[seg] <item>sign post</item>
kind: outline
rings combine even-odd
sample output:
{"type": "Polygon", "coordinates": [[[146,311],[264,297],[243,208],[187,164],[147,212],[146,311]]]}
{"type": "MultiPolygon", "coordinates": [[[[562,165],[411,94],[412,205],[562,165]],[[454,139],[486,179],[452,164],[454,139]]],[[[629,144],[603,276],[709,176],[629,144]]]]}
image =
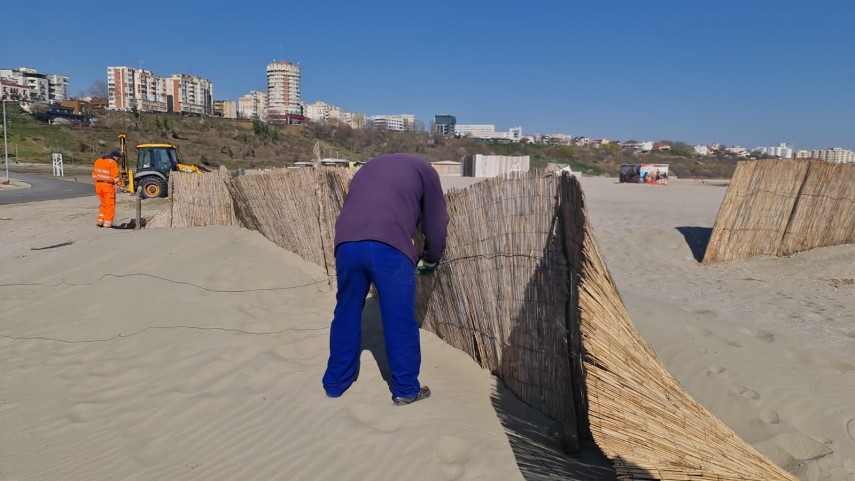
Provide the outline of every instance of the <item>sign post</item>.
{"type": "Polygon", "coordinates": [[[62,153],[52,153],[53,169],[53,176],[64,176],[62,153]]]}

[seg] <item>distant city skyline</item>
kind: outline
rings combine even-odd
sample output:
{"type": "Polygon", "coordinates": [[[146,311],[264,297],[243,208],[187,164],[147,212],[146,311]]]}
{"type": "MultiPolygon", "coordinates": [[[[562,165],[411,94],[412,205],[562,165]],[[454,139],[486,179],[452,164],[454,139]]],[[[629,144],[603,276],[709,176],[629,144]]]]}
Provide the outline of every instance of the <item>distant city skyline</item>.
{"type": "Polygon", "coordinates": [[[855,148],[855,96],[851,87],[855,78],[855,30],[855,5],[842,1],[724,0],[715,4],[667,0],[650,3],[616,0],[607,2],[541,1],[532,6],[502,1],[471,1],[449,9],[384,1],[361,3],[326,1],[270,5],[212,3],[205,7],[152,0],[145,11],[169,13],[169,31],[149,34],[134,24],[140,13],[135,5],[98,0],[77,4],[48,0],[40,4],[52,13],[35,19],[25,3],[3,6],[4,17],[32,19],[20,27],[45,34],[25,35],[12,22],[0,32],[0,68],[28,67],[69,78],[68,94],[75,95],[106,77],[107,66],[141,67],[161,75],[188,74],[211,80],[214,99],[237,99],[253,90],[266,91],[266,66],[275,61],[292,62],[302,70],[301,98],[307,103],[322,101],[346,110],[370,115],[411,113],[428,128],[434,114],[450,113],[462,124],[493,124],[499,131],[521,126],[525,135],[561,133],[592,138],[681,141],[691,145],[717,143],[748,148],[792,143],[797,149],[855,148]]]}

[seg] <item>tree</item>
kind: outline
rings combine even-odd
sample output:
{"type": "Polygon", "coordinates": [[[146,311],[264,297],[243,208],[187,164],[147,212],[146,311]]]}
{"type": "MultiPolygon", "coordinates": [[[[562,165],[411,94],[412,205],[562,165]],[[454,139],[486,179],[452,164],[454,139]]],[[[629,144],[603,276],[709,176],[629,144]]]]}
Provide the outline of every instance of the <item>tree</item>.
{"type": "Polygon", "coordinates": [[[684,143],[679,142],[673,145],[671,150],[674,155],[685,157],[692,157],[696,155],[694,147],[684,143]]]}
{"type": "Polygon", "coordinates": [[[108,90],[107,83],[103,80],[95,80],[91,85],[88,90],[89,96],[93,97],[108,98],[108,90]]]}

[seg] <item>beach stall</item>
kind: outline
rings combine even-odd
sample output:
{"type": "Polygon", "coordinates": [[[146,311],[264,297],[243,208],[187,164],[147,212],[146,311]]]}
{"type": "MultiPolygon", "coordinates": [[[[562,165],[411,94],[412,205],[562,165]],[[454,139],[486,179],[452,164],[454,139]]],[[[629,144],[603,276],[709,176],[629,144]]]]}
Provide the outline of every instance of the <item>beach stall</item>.
{"type": "Polygon", "coordinates": [[[657,185],[668,185],[668,172],[669,164],[656,164],[649,163],[645,164],[622,164],[620,170],[619,183],[643,183],[657,185]]]}

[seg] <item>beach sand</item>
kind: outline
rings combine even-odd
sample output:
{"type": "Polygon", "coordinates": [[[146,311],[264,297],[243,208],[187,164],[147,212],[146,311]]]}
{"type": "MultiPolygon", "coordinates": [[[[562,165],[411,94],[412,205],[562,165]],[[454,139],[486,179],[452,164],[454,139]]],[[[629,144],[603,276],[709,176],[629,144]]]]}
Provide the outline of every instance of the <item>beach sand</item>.
{"type": "MultiPolygon", "coordinates": [[[[393,407],[384,377],[387,373],[376,304],[369,298],[364,317],[364,343],[360,379],[340,399],[325,398],[320,382],[327,358],[328,328],[335,299],[324,270],[274,246],[258,233],[231,227],[130,230],[94,228],[98,201],[93,197],[0,207],[0,365],[4,366],[0,394],[0,480],[218,479],[613,480],[615,475],[592,444],[572,458],[560,453],[560,428],[512,396],[493,376],[431,334],[423,331],[422,383],[431,386],[433,397],[409,406],[393,407]]],[[[634,323],[682,385],[717,416],[774,460],[806,480],[855,480],[855,245],[826,248],[782,259],[764,258],[703,267],[696,257],[715,219],[726,187],[678,181],[667,187],[617,184],[615,179],[582,178],[596,238],[634,323]]],[[[117,222],[129,221],[134,208],[130,198],[120,194],[117,222]]],[[[154,213],[165,201],[145,201],[144,214],[154,213]]],[[[466,179],[443,179],[447,185],[466,185],[466,179]]]]}

